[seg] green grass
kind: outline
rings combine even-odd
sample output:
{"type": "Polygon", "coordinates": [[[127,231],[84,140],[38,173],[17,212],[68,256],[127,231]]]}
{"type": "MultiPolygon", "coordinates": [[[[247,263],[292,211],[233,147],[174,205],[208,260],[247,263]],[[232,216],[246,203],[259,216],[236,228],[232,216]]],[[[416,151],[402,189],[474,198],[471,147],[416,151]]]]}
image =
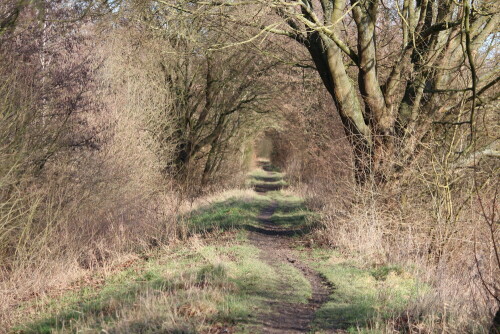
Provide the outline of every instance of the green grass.
{"type": "Polygon", "coordinates": [[[251,187],[264,184],[266,185],[279,186],[284,187],[288,186],[288,182],[285,181],[285,174],[276,171],[272,172],[267,172],[261,169],[256,169],[248,174],[247,185],[251,187]]]}
{"type": "MultiPolygon", "coordinates": [[[[163,289],[173,282],[165,280],[158,276],[156,272],[148,269],[142,273],[138,274],[132,270],[127,270],[107,279],[103,286],[98,289],[87,287],[75,292],[71,292],[66,294],[60,298],[51,300],[44,306],[44,310],[39,316],[40,320],[24,325],[20,325],[13,332],[26,333],[51,333],[55,330],[61,330],[69,326],[69,324],[93,318],[100,318],[102,323],[112,320],[114,310],[116,306],[117,302],[121,305],[131,302],[136,299],[140,292],[150,288],[163,289]]],[[[96,329],[96,324],[86,323],[87,329],[96,329]]]]}
{"type": "Polygon", "coordinates": [[[250,179],[247,183],[247,185],[252,187],[254,186],[263,185],[263,184],[271,186],[279,186],[283,188],[284,187],[288,186],[288,184],[284,179],[265,181],[263,182],[262,180],[250,179]]]}
{"type": "Polygon", "coordinates": [[[257,312],[269,311],[267,306],[269,301],[282,298],[282,290],[287,288],[286,302],[306,302],[311,295],[311,287],[299,270],[290,265],[286,264],[274,268],[259,259],[259,249],[247,244],[231,243],[200,246],[194,249],[177,249],[145,263],[143,269],[133,268],[114,275],[100,288],[87,288],[67,294],[46,304],[44,312],[39,315],[39,319],[17,327],[13,332],[20,333],[46,333],[59,332],[68,333],[80,331],[97,332],[104,330],[111,332],[124,332],[132,333],[137,330],[145,333],[163,330],[168,332],[193,333],[218,323],[239,325],[242,332],[247,325],[256,325],[255,316],[257,312]],[[143,309],[149,304],[148,300],[154,302],[155,311],[149,312],[143,309]],[[204,309],[197,313],[200,304],[204,309]]]}
{"type": "MultiPolygon", "coordinates": [[[[343,329],[353,333],[364,332],[376,333],[381,331],[387,320],[397,316],[404,310],[408,303],[427,291],[428,287],[420,283],[411,275],[400,266],[383,266],[376,268],[365,268],[347,260],[332,250],[316,249],[304,258],[333,285],[333,292],[329,300],[317,311],[314,326],[316,330],[343,329]]],[[[303,257],[305,253],[301,253],[303,257]]]]}
{"type": "Polygon", "coordinates": [[[248,173],[248,175],[250,178],[261,177],[268,178],[266,177],[280,178],[284,178],[285,174],[280,172],[277,170],[269,172],[267,172],[262,169],[258,168],[259,169],[255,169],[248,173]]]}
{"type": "Polygon", "coordinates": [[[244,197],[235,197],[222,201],[213,203],[208,206],[199,209],[193,212],[187,217],[188,227],[191,233],[206,233],[216,231],[241,230],[251,230],[260,225],[258,217],[262,210],[272,203],[277,202],[277,209],[269,220],[280,227],[301,230],[305,233],[314,225],[318,217],[312,212],[305,208],[303,200],[294,196],[286,195],[279,191],[268,192],[265,196],[256,194],[252,198],[244,197]]]}
{"type": "Polygon", "coordinates": [[[256,223],[258,214],[267,206],[271,203],[271,199],[264,196],[260,196],[256,194],[253,198],[231,198],[221,202],[217,202],[192,212],[188,218],[188,224],[189,230],[193,233],[203,233],[218,230],[224,231],[234,229],[241,229],[248,225],[255,225],[256,223]]]}

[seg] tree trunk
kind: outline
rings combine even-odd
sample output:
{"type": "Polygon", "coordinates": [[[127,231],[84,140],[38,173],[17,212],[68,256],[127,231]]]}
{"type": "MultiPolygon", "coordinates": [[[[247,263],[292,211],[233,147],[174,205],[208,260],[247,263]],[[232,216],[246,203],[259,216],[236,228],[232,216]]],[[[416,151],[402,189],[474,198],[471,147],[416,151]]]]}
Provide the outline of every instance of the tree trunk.
{"type": "Polygon", "coordinates": [[[347,74],[343,63],[341,51],[337,46],[330,42],[324,42],[318,33],[314,33],[309,36],[306,45],[319,73],[325,87],[332,97],[343,124],[345,134],[352,146],[354,158],[354,166],[356,182],[360,184],[364,183],[371,172],[372,158],[373,158],[371,130],[366,123],[360,103],[351,81],[347,74]],[[327,51],[325,55],[325,47],[327,51]]]}

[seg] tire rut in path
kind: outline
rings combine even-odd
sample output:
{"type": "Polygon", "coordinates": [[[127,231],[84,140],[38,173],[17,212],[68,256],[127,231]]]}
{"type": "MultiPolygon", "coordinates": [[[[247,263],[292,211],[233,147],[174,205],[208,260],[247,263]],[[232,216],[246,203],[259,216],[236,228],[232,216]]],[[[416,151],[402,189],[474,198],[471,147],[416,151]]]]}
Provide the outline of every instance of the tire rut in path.
{"type": "Polygon", "coordinates": [[[281,290],[283,298],[271,302],[271,313],[258,315],[262,326],[262,333],[308,333],[311,329],[311,324],[314,319],[315,311],[328,300],[331,290],[324,279],[315,271],[294,257],[291,247],[292,242],[289,237],[294,231],[292,230],[280,229],[273,224],[270,219],[279,204],[275,200],[271,205],[262,210],[259,220],[262,227],[254,231],[250,232],[249,237],[250,242],[261,250],[261,259],[268,264],[275,267],[283,263],[289,263],[301,271],[311,285],[312,291],[312,296],[307,303],[293,303],[284,301],[288,291],[294,287],[284,284],[281,290]]]}

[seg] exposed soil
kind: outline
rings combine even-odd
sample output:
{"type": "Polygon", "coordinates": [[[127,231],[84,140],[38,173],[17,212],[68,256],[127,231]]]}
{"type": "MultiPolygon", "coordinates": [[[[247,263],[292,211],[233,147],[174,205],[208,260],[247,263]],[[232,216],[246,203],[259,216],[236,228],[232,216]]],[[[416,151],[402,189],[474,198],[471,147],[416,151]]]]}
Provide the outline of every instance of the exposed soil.
{"type": "Polygon", "coordinates": [[[263,184],[258,184],[254,185],[254,190],[259,193],[264,193],[270,191],[274,191],[281,190],[283,187],[283,185],[279,184],[265,183],[261,183],[263,184]]]}
{"type": "MultiPolygon", "coordinates": [[[[294,303],[279,301],[272,301],[271,306],[272,312],[259,315],[262,333],[307,333],[311,331],[311,325],[314,318],[315,311],[323,304],[327,301],[332,289],[323,278],[315,271],[300,261],[295,257],[291,248],[293,242],[290,236],[297,232],[293,230],[281,228],[273,224],[270,219],[277,207],[277,202],[274,202],[264,209],[259,216],[260,227],[250,232],[249,237],[250,242],[261,250],[261,259],[269,265],[276,267],[283,263],[289,263],[301,271],[310,283],[312,288],[312,296],[307,303],[294,303]]],[[[286,300],[286,295],[295,287],[285,284],[280,290],[284,296],[280,300],[286,300]]]]}

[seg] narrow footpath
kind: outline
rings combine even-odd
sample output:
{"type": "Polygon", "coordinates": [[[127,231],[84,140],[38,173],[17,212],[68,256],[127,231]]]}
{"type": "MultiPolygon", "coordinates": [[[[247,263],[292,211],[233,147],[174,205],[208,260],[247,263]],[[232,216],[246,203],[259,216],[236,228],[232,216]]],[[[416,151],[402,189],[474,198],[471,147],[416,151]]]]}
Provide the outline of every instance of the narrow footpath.
{"type": "MultiPolygon", "coordinates": [[[[248,240],[255,246],[261,250],[260,259],[274,268],[284,264],[289,263],[301,271],[310,284],[312,291],[312,296],[307,303],[293,303],[281,301],[286,299],[288,293],[298,288],[284,283],[280,290],[282,296],[271,302],[272,312],[259,315],[262,333],[309,333],[312,329],[311,325],[316,311],[327,301],[331,291],[331,286],[315,271],[295,257],[292,250],[292,236],[301,232],[292,228],[282,227],[274,223],[271,218],[279,205],[277,201],[273,201],[270,205],[264,208],[258,218],[259,226],[249,233],[248,240]]],[[[281,180],[277,177],[273,177],[273,173],[269,171],[268,165],[263,165],[263,170],[268,174],[260,178],[260,183],[255,186],[255,190],[260,193],[279,190],[281,187],[274,185],[281,180]]]]}

